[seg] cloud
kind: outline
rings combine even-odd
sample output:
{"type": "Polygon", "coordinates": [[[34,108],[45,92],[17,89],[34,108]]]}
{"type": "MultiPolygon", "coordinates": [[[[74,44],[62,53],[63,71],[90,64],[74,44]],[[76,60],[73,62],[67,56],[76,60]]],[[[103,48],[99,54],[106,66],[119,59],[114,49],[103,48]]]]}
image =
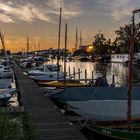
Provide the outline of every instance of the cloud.
{"type": "Polygon", "coordinates": [[[4,22],[16,22],[16,20],[22,20],[27,22],[31,22],[35,19],[43,20],[45,21],[49,21],[49,18],[45,15],[43,14],[45,13],[41,12],[43,11],[37,8],[32,4],[31,3],[27,3],[23,5],[18,5],[20,4],[12,5],[15,3],[2,3],[1,1],[0,6],[0,11],[2,12],[1,15],[0,20],[2,20],[4,22]]]}
{"type": "Polygon", "coordinates": [[[70,19],[74,17],[78,17],[79,15],[83,14],[81,6],[81,4],[80,0],[74,1],[76,0],[70,0],[72,1],[68,0],[47,0],[45,4],[46,4],[46,7],[48,7],[48,10],[46,11],[48,15],[50,14],[59,15],[60,11],[60,5],[62,8],[62,17],[66,19],[70,19]]]}
{"type": "Polygon", "coordinates": [[[51,22],[53,21],[53,16],[51,15],[59,15],[59,9],[61,4],[63,7],[63,18],[67,18],[67,19],[79,16],[82,12],[81,13],[80,3],[72,1],[70,2],[67,0],[40,0],[42,1],[34,0],[29,0],[31,1],[23,0],[13,0],[15,1],[9,0],[5,0],[7,1],[0,0],[0,21],[2,22],[9,23],[13,23],[19,21],[23,21],[31,23],[32,22],[36,20],[51,22]],[[67,4],[68,3],[70,4],[67,4]]]}
{"type": "Polygon", "coordinates": [[[0,20],[1,22],[10,23],[15,22],[13,20],[10,16],[6,15],[0,13],[0,20]]]}
{"type": "Polygon", "coordinates": [[[114,19],[119,21],[120,20],[126,16],[130,16],[133,9],[134,5],[131,4],[131,0],[115,0],[117,1],[113,0],[98,0],[98,4],[108,13],[105,14],[110,16],[114,19]]]}

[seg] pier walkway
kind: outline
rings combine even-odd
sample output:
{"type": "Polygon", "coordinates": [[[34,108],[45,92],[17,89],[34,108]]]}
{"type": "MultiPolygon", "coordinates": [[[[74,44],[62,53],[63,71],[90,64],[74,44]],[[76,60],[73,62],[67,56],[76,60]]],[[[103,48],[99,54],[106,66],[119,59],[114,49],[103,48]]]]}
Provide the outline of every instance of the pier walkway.
{"type": "Polygon", "coordinates": [[[31,79],[26,75],[24,75],[22,69],[16,64],[14,64],[14,68],[17,85],[19,89],[21,96],[21,102],[23,103],[24,109],[24,110],[31,119],[35,128],[33,131],[33,135],[34,135],[36,140],[86,140],[85,136],[79,131],[77,127],[71,124],[64,114],[62,114],[58,108],[55,105],[48,97],[43,95],[40,93],[38,85],[31,79]]]}

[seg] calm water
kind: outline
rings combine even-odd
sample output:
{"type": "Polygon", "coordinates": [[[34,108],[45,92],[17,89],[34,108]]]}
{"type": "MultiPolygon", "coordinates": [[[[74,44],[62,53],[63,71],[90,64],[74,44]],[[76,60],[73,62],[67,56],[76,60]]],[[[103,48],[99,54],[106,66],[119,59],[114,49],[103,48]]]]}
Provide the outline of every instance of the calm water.
{"type": "MultiPolygon", "coordinates": [[[[125,65],[121,63],[107,63],[91,62],[67,62],[66,65],[67,73],[70,66],[71,75],[73,72],[73,68],[75,68],[75,71],[78,73],[78,69],[82,70],[81,71],[80,76],[81,78],[85,78],[85,68],[87,71],[87,78],[91,79],[92,77],[92,70],[93,72],[94,78],[96,78],[98,77],[106,74],[106,78],[107,78],[109,84],[113,83],[112,82],[112,77],[114,74],[115,78],[115,86],[120,87],[118,86],[123,86],[127,85],[128,73],[128,66],[125,65]]],[[[133,81],[135,81],[135,83],[140,83],[140,72],[139,74],[140,67],[133,66],[133,81]]],[[[61,69],[63,69],[63,66],[64,62],[60,61],[61,66],[62,65],[61,69]]],[[[77,80],[78,78],[78,74],[76,76],[77,80]]],[[[56,61],[52,62],[56,64],[56,61]]],[[[50,61],[49,63],[51,63],[50,61]]]]}

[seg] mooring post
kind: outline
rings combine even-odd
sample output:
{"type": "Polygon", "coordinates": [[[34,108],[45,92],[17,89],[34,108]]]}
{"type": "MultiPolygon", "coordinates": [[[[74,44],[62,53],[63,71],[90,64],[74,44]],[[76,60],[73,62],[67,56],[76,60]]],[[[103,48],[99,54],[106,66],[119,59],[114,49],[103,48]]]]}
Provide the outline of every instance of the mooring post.
{"type": "Polygon", "coordinates": [[[70,70],[70,65],[68,69],[69,76],[69,78],[71,73],[70,70]]]}
{"type": "Polygon", "coordinates": [[[87,83],[87,70],[85,68],[85,83],[87,83]]]}
{"type": "Polygon", "coordinates": [[[80,68],[78,68],[78,78],[80,81],[80,68]]]}
{"type": "Polygon", "coordinates": [[[92,77],[91,86],[93,86],[94,80],[93,69],[92,71],[92,77]]]}
{"type": "Polygon", "coordinates": [[[75,80],[75,67],[73,67],[73,72],[74,78],[75,80]]]}

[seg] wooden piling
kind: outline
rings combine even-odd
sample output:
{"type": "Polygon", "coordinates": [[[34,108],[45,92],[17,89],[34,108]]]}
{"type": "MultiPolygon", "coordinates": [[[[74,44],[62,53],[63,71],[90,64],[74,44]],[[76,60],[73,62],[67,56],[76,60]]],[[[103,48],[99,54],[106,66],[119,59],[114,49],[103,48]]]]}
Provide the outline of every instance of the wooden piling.
{"type": "Polygon", "coordinates": [[[85,83],[87,83],[87,70],[85,68],[85,83]]]}
{"type": "Polygon", "coordinates": [[[73,67],[73,74],[75,80],[75,67],[73,67]]]}
{"type": "Polygon", "coordinates": [[[70,67],[69,65],[68,72],[70,78],[71,73],[70,68],[70,67]]]}
{"type": "Polygon", "coordinates": [[[80,81],[80,69],[78,67],[78,78],[80,81]]]}

